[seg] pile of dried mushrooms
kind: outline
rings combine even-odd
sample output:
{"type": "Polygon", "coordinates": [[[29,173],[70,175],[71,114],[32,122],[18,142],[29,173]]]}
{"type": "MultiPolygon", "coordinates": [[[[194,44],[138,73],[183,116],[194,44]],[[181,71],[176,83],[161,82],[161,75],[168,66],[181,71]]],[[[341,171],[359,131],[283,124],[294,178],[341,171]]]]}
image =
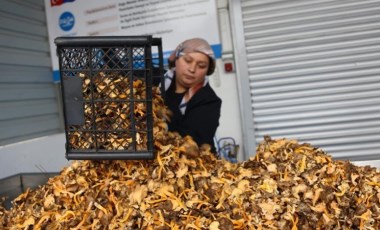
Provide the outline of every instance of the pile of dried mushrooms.
{"type": "Polygon", "coordinates": [[[0,207],[0,229],[204,229],[375,229],[380,229],[380,174],[375,168],[355,166],[348,162],[334,160],[322,150],[309,144],[302,144],[294,140],[282,139],[272,140],[268,137],[258,146],[256,156],[241,163],[233,163],[214,157],[206,146],[198,147],[190,137],[182,137],[175,133],[168,132],[165,120],[167,113],[161,98],[156,92],[154,98],[154,130],[156,159],[149,161],[74,161],[58,175],[36,189],[30,189],[15,199],[10,210],[0,207]]]}

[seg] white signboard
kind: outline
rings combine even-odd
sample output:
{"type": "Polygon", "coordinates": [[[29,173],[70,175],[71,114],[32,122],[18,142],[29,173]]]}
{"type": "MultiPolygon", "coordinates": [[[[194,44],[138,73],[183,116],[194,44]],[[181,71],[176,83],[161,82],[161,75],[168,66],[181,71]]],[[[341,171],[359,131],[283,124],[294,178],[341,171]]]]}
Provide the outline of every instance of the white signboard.
{"type": "Polygon", "coordinates": [[[54,43],[54,38],[62,36],[121,36],[150,35],[161,38],[165,62],[171,52],[181,42],[189,38],[198,37],[206,39],[211,45],[218,59],[221,55],[221,46],[219,38],[217,15],[217,9],[215,0],[106,0],[45,0],[50,48],[52,52],[52,63],[54,74],[54,81],[59,82],[59,71],[58,59],[55,53],[56,47],[54,43]]]}

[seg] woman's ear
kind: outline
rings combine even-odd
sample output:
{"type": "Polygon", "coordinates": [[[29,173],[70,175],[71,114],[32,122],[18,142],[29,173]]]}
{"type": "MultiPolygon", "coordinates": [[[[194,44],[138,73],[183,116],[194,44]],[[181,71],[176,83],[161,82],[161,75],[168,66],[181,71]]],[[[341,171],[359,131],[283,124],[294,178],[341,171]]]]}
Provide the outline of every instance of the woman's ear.
{"type": "Polygon", "coordinates": [[[208,76],[214,73],[216,66],[215,60],[214,60],[211,58],[209,58],[209,62],[210,60],[208,70],[206,75],[208,76]]]}
{"type": "Polygon", "coordinates": [[[176,50],[174,50],[170,55],[168,58],[168,62],[169,68],[170,69],[175,67],[175,63],[177,58],[176,54],[176,50]]]}

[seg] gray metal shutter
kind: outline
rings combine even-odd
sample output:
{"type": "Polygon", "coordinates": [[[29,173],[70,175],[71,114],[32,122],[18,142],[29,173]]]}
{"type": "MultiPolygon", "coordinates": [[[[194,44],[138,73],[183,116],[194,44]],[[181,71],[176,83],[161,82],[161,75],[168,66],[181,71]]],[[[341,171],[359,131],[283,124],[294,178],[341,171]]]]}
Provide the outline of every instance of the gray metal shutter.
{"type": "Polygon", "coordinates": [[[0,115],[0,145],[8,144],[19,141],[51,134],[62,131],[57,98],[57,85],[53,85],[51,63],[46,23],[46,19],[43,0],[2,0],[0,3],[0,115]]]}
{"type": "MultiPolygon", "coordinates": [[[[239,27],[239,17],[244,31],[240,34],[235,30],[235,40],[244,40],[243,44],[234,43],[238,46],[243,46],[246,52],[246,63],[240,64],[242,78],[246,73],[249,80],[249,94],[243,96],[250,98],[251,107],[246,106],[242,112],[253,114],[254,139],[258,144],[266,134],[274,138],[294,138],[321,148],[336,158],[360,160],[380,159],[380,0],[310,0],[306,1],[278,0],[246,0],[238,1],[230,0],[235,26],[239,27]]],[[[242,127],[253,126],[249,124],[242,127]]]]}

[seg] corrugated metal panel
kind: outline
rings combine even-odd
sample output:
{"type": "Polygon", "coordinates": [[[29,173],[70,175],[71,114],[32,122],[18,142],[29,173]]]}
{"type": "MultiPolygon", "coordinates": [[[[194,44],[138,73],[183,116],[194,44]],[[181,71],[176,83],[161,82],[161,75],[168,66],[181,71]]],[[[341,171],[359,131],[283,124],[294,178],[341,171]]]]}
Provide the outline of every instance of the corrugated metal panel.
{"type": "Polygon", "coordinates": [[[274,138],[295,138],[302,142],[307,142],[320,147],[335,157],[362,160],[380,158],[380,31],[380,1],[368,0],[357,1],[349,0],[274,1],[247,0],[241,1],[242,19],[244,31],[245,48],[247,53],[247,70],[249,78],[256,143],[261,141],[264,135],[269,135],[274,138]]]}
{"type": "Polygon", "coordinates": [[[57,95],[57,86],[52,83],[52,77],[51,64],[45,13],[43,0],[34,1],[28,0],[5,0],[0,2],[0,50],[0,145],[8,144],[36,137],[53,134],[62,131],[57,95]]]}

